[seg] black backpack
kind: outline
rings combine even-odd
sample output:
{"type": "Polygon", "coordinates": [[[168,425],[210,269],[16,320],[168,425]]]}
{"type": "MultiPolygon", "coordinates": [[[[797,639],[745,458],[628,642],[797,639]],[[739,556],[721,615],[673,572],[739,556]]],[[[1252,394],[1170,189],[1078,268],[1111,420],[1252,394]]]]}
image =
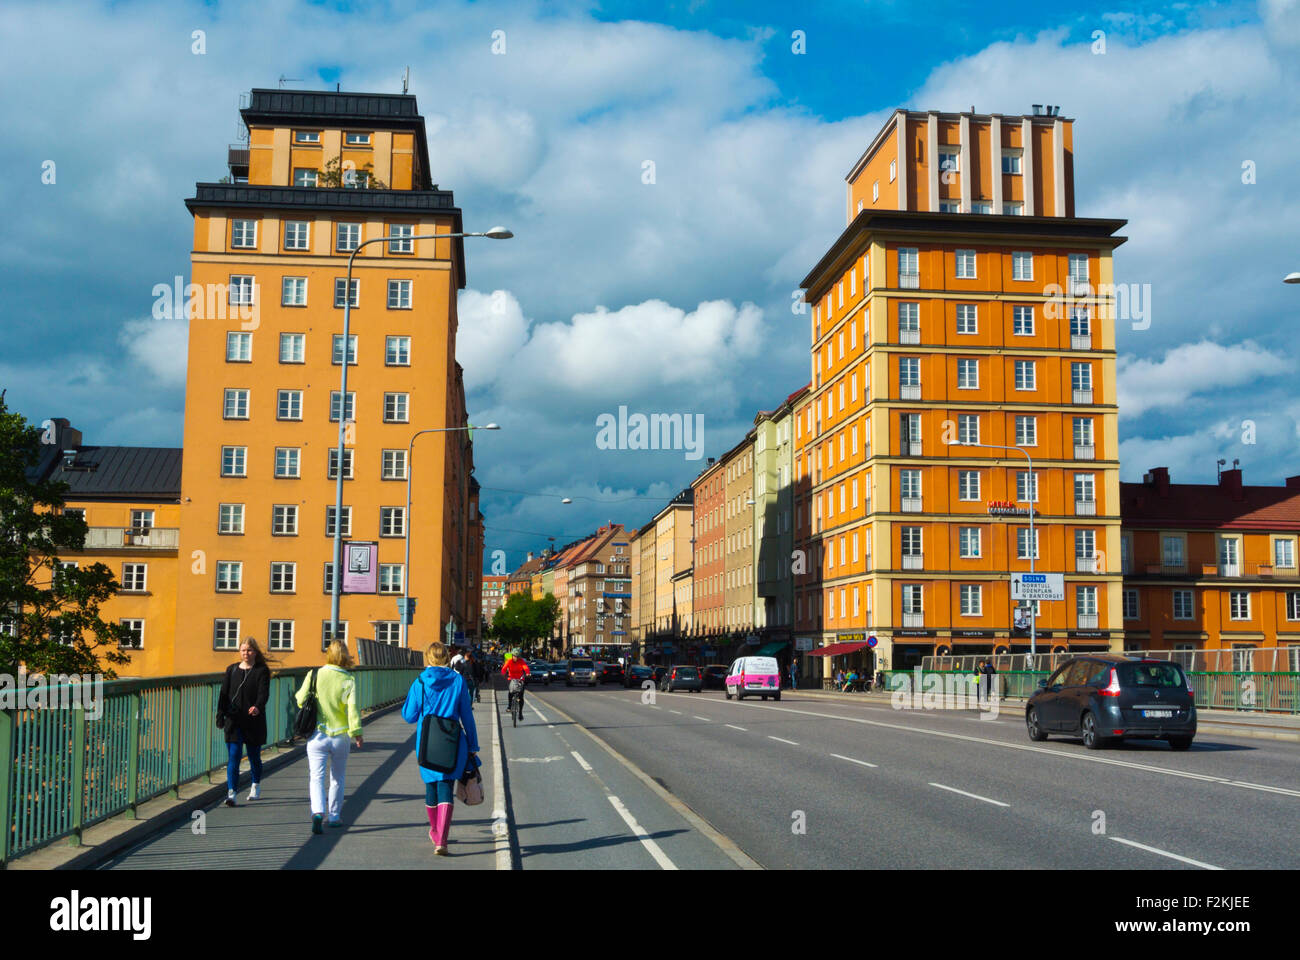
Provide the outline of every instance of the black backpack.
{"type": "Polygon", "coordinates": [[[318,703],[316,695],[316,673],[314,669],[311,674],[311,682],[307,697],[296,715],[293,726],[293,736],[308,739],[316,732],[318,724],[318,703]]]}

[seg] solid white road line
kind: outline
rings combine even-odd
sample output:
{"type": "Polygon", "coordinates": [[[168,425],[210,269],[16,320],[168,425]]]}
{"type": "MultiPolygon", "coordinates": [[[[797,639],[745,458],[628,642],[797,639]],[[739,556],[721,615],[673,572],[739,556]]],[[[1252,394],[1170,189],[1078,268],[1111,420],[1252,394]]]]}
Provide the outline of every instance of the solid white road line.
{"type": "Polygon", "coordinates": [[[695,716],[692,718],[706,722],[712,722],[710,718],[698,716],[695,716]]]}
{"type": "Polygon", "coordinates": [[[572,755],[577,761],[584,771],[591,772],[593,769],[577,751],[571,751],[572,755]]]}
{"type": "Polygon", "coordinates": [[[1185,857],[1153,847],[1119,837],[1111,836],[1111,840],[1136,848],[1208,870],[1223,870],[1223,868],[1185,857]]]}
{"type": "Polygon", "coordinates": [[[496,689],[493,688],[492,710],[493,714],[491,753],[492,760],[493,800],[494,805],[492,830],[494,835],[495,869],[500,870],[509,870],[513,867],[510,843],[510,820],[507,814],[502,760],[501,739],[501,718],[496,689]]]}
{"type": "Polygon", "coordinates": [[[526,705],[531,708],[541,721],[549,725],[551,722],[537,707],[531,700],[527,700],[526,705]]]}
{"type": "Polygon", "coordinates": [[[799,745],[798,743],[793,741],[787,740],[782,738],[769,735],[768,738],[791,745],[799,745]]]}
{"type": "Polygon", "coordinates": [[[674,714],[681,715],[683,711],[673,710],[670,709],[669,712],[674,714]]]}
{"type": "Polygon", "coordinates": [[[832,757],[868,767],[877,768],[879,765],[849,757],[831,753],[832,757]]]}
{"type": "Polygon", "coordinates": [[[928,785],[971,798],[1002,807],[1009,807],[1009,804],[947,786],[938,783],[930,782],[928,785]]]}
{"type": "Polygon", "coordinates": [[[742,727],[732,724],[723,724],[730,728],[744,732],[747,732],[747,728],[742,727]]]}
{"type": "Polygon", "coordinates": [[[637,836],[641,843],[663,870],[677,870],[676,865],[672,862],[638,822],[633,817],[618,797],[609,794],[608,799],[622,818],[637,836]]]}

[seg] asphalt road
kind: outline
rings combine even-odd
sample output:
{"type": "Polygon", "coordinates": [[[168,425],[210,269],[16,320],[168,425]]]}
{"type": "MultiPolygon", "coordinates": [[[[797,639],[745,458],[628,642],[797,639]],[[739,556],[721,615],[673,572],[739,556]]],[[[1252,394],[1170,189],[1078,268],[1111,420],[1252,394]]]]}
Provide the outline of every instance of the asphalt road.
{"type": "MultiPolygon", "coordinates": [[[[1133,742],[1095,753],[1066,738],[1035,745],[1025,735],[1021,707],[1007,704],[998,720],[981,720],[977,713],[901,711],[884,704],[841,704],[785,692],[782,702],[728,702],[721,692],[657,694],[646,704],[641,690],[565,688],[530,688],[529,699],[546,715],[556,707],[608,743],[766,868],[996,868],[1209,869],[1296,868],[1300,861],[1294,830],[1300,806],[1300,744],[1201,733],[1189,752],[1175,754],[1162,742],[1133,742]]],[[[574,810],[581,783],[552,761],[535,763],[527,774],[515,757],[563,756],[570,744],[613,781],[618,773],[604,768],[604,751],[576,746],[581,730],[558,726],[527,741],[522,730],[506,730],[505,746],[521,847],[531,849],[526,834],[556,820],[555,809],[574,810]],[[543,739],[562,734],[565,745],[543,739]]],[[[591,847],[578,846],[564,866],[604,866],[591,847]]],[[[608,822],[591,820],[596,837],[612,837],[608,822]]],[[[536,832],[538,849],[555,842],[536,832]]]]}

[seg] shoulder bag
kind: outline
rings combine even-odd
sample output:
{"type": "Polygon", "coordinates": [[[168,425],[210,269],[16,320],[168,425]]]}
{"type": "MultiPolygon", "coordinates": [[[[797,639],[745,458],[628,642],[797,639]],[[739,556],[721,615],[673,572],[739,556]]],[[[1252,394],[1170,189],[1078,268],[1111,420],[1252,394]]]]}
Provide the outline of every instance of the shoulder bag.
{"type": "Polygon", "coordinates": [[[473,754],[467,757],[466,769],[458,783],[457,791],[458,799],[468,806],[481,804],[484,799],[484,794],[481,774],[475,764],[473,754]]]}
{"type": "Polygon", "coordinates": [[[316,693],[316,681],[317,671],[313,670],[311,674],[310,688],[303,704],[299,709],[294,721],[293,730],[294,737],[301,737],[308,740],[316,731],[318,726],[318,703],[316,693]]]}
{"type": "MultiPolygon", "coordinates": [[[[423,768],[444,774],[456,773],[456,762],[458,754],[461,731],[460,723],[456,717],[440,717],[424,712],[421,722],[417,763],[423,768]]],[[[422,683],[422,699],[427,691],[422,683]]],[[[422,701],[422,713],[424,708],[422,701]]]]}

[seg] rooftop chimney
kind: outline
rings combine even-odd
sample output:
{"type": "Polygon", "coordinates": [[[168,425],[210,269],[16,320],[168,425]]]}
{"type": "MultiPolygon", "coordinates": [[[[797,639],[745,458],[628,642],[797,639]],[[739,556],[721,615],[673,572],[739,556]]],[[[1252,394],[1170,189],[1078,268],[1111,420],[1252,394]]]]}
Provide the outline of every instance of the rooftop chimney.
{"type": "Polygon", "coordinates": [[[1155,467],[1150,470],[1144,478],[1144,483],[1154,487],[1158,496],[1163,498],[1168,496],[1170,482],[1169,471],[1167,467],[1155,467]]]}
{"type": "Polygon", "coordinates": [[[1240,501],[1244,499],[1244,494],[1242,484],[1242,472],[1240,468],[1222,471],[1220,478],[1220,487],[1228,491],[1234,501],[1240,501]]]}
{"type": "Polygon", "coordinates": [[[531,561],[533,558],[533,554],[531,551],[527,553],[526,558],[526,562],[531,561]]]}

